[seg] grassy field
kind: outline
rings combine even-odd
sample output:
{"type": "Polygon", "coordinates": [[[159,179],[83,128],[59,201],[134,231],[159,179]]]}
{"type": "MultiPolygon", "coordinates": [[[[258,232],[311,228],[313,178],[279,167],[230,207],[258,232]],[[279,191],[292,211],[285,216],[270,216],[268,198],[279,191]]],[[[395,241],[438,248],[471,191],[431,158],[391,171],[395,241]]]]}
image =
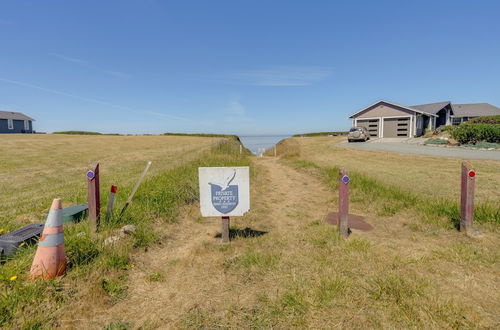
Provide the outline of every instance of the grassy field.
{"type": "Polygon", "coordinates": [[[0,196],[0,228],[10,231],[21,224],[43,221],[52,199],[58,197],[62,198],[63,206],[86,202],[86,182],[85,175],[88,165],[94,161],[100,161],[101,184],[103,197],[107,198],[108,187],[114,184],[118,185],[119,193],[117,197],[118,201],[126,199],[126,191],[137,179],[148,161],[153,162],[149,175],[155,175],[186,163],[198,157],[200,153],[208,150],[218,139],[190,137],[147,136],[37,135],[3,135],[0,147],[0,186],[4,187],[0,196]]]}
{"type": "Polygon", "coordinates": [[[0,150],[2,176],[0,180],[2,187],[10,187],[0,193],[1,211],[0,227],[6,232],[28,222],[44,222],[48,207],[52,198],[61,197],[64,205],[86,202],[86,187],[85,176],[86,166],[93,161],[100,161],[102,205],[106,204],[108,187],[112,184],[118,184],[117,208],[121,207],[148,160],[154,161],[146,180],[139,190],[125,217],[119,222],[115,219],[102,225],[100,234],[95,241],[90,234],[87,222],[65,225],[65,245],[69,263],[66,277],[44,282],[26,280],[36,246],[26,246],[20,249],[13,259],[0,266],[0,328],[49,328],[57,323],[56,316],[62,312],[61,308],[75,295],[90,289],[96,289],[104,297],[116,297],[123,294],[127,269],[130,265],[130,254],[138,249],[146,248],[162,239],[156,228],[162,224],[176,222],[181,206],[197,201],[197,166],[234,165],[245,164],[245,158],[239,155],[239,143],[234,140],[215,138],[154,136],[148,137],[36,135],[8,135],[2,137],[2,146],[0,150]],[[135,224],[138,230],[129,238],[113,246],[106,246],[102,243],[105,238],[117,234],[116,229],[125,224],[135,224]],[[93,281],[89,281],[91,273],[93,281]]]}
{"type": "MultiPolygon", "coordinates": [[[[139,158],[133,170],[136,174],[123,189],[128,192],[148,157],[147,152],[164,156],[161,141],[185,140],[186,149],[177,150],[188,156],[181,160],[176,152],[165,158],[180,161],[172,165],[166,160],[145,182],[124,221],[106,223],[97,241],[92,241],[87,222],[65,226],[66,246],[70,266],[66,276],[47,282],[28,282],[26,278],[35,247],[23,248],[17,256],[0,267],[0,327],[15,328],[153,329],[158,328],[214,329],[371,328],[499,328],[500,296],[496,288],[500,275],[499,197],[496,188],[500,179],[498,162],[476,161],[478,205],[476,225],[484,235],[478,239],[468,238],[454,227],[458,209],[459,160],[348,150],[336,146],[333,137],[293,138],[281,142],[277,149],[280,157],[241,157],[237,141],[217,143],[210,139],[179,137],[103,137],[88,137],[97,142],[124,139],[151,138],[140,147],[129,152],[139,158]],[[231,218],[233,241],[226,245],[219,244],[220,218],[201,218],[198,210],[197,166],[251,165],[251,211],[241,218],[231,218]],[[342,165],[352,172],[350,212],[364,216],[375,229],[369,232],[354,231],[346,242],[340,239],[336,228],[323,222],[328,212],[337,210],[337,172],[342,165]],[[112,247],[103,246],[101,241],[125,223],[135,224],[139,231],[112,247]]],[[[44,208],[40,201],[40,208],[28,205],[14,216],[20,223],[44,208]]],[[[127,179],[127,164],[112,161],[121,180],[127,179]]],[[[75,163],[85,163],[74,175],[74,185],[78,184],[86,164],[92,160],[75,158],[75,163]]],[[[41,154],[48,172],[52,163],[41,154]]],[[[52,192],[64,191],[64,184],[52,192]]],[[[37,165],[25,166],[24,173],[37,165]]],[[[109,157],[119,159],[115,150],[109,157]]],[[[7,172],[16,171],[14,165],[7,172]]]]}
{"type": "MultiPolygon", "coordinates": [[[[460,193],[460,169],[461,159],[400,154],[387,152],[382,152],[347,149],[336,145],[337,142],[346,138],[334,137],[320,137],[316,138],[294,138],[294,142],[300,143],[300,159],[311,161],[321,166],[332,167],[343,167],[368,176],[385,184],[399,187],[404,190],[436,198],[453,198],[458,200],[460,193]]],[[[476,180],[476,198],[478,202],[483,203],[491,202],[500,203],[500,196],[497,191],[500,186],[500,165],[498,161],[474,160],[472,162],[478,173],[476,180]]]]}

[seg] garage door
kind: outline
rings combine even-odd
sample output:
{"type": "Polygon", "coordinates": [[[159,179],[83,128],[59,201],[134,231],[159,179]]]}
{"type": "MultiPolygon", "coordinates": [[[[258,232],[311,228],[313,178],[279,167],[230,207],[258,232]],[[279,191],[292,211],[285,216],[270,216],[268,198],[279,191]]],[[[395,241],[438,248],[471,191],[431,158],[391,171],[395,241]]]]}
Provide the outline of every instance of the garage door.
{"type": "Polygon", "coordinates": [[[370,120],[357,120],[357,124],[356,125],[360,127],[364,127],[369,131],[370,137],[378,137],[379,127],[379,119],[372,119],[370,120]]]}
{"type": "Polygon", "coordinates": [[[409,137],[410,122],[410,118],[385,118],[383,125],[383,138],[404,137],[409,137]]]}

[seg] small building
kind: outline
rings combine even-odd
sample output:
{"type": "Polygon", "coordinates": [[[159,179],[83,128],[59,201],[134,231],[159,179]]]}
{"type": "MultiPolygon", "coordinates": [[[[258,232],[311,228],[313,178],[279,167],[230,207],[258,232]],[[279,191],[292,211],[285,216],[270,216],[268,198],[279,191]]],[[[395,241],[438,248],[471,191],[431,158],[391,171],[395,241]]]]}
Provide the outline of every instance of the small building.
{"type": "Polygon", "coordinates": [[[381,100],[355,113],[349,117],[353,122],[353,126],[363,126],[367,128],[371,137],[386,138],[403,137],[417,137],[423,135],[426,130],[433,130],[441,126],[448,125],[457,125],[475,117],[481,116],[500,115],[500,109],[492,105],[486,103],[468,104],[453,104],[449,101],[436,103],[407,106],[387,101],[381,100]]]}
{"type": "Polygon", "coordinates": [[[0,133],[34,133],[33,127],[33,123],[34,119],[25,115],[22,113],[18,112],[4,111],[0,111],[0,133]]]}

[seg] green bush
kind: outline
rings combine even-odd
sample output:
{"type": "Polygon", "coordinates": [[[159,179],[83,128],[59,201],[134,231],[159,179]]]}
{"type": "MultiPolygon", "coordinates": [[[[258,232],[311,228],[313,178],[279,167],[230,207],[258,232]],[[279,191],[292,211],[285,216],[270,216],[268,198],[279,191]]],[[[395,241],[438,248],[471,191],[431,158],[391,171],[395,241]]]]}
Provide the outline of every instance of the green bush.
{"type": "Polygon", "coordinates": [[[500,142],[500,124],[470,124],[466,123],[462,124],[455,129],[451,131],[452,137],[462,144],[472,143],[474,144],[480,141],[484,141],[489,142],[496,143],[500,142]]]}
{"type": "Polygon", "coordinates": [[[451,133],[454,130],[459,126],[445,125],[447,126],[443,126],[438,129],[442,132],[447,132],[447,131],[451,133]]]}
{"type": "Polygon", "coordinates": [[[500,124],[500,115],[495,115],[497,116],[483,116],[474,118],[468,121],[467,124],[500,124]]]}

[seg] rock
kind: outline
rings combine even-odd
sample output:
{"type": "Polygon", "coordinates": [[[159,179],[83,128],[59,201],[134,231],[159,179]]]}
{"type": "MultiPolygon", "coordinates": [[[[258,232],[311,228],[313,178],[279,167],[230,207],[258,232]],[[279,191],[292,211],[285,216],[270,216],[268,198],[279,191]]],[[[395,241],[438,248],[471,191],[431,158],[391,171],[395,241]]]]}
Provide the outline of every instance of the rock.
{"type": "Polygon", "coordinates": [[[119,236],[113,236],[109,237],[105,239],[104,244],[105,246],[110,245],[112,245],[119,241],[122,238],[119,236]]]}
{"type": "Polygon", "coordinates": [[[130,235],[136,232],[136,226],[134,225],[126,225],[121,228],[121,233],[124,234],[130,235]]]}

